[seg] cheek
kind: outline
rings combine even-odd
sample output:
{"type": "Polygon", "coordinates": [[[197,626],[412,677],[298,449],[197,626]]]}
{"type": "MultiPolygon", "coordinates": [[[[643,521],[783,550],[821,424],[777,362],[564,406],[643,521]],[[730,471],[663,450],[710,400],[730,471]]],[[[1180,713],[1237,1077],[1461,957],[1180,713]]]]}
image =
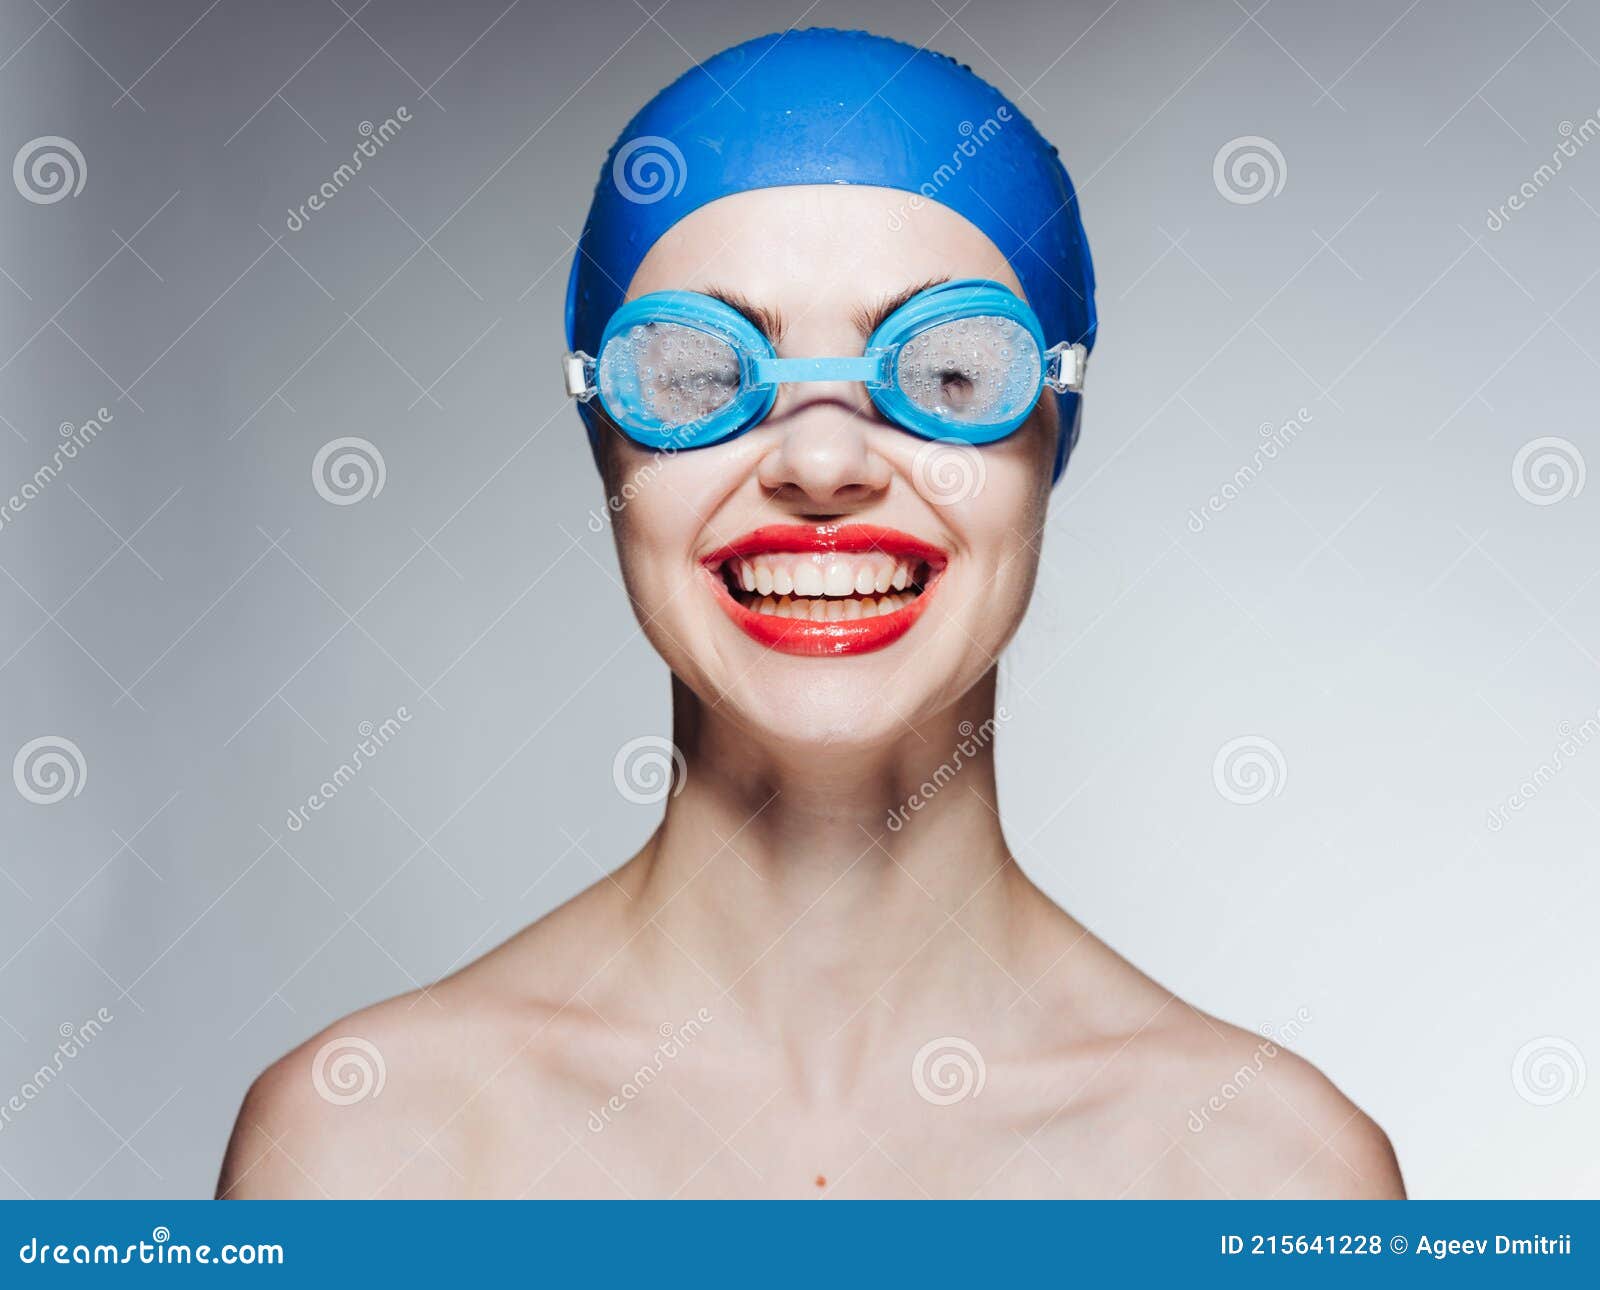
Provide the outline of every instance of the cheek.
{"type": "Polygon", "coordinates": [[[694,603],[687,598],[701,572],[693,556],[706,534],[706,517],[716,511],[731,484],[729,475],[710,454],[680,453],[675,455],[652,453],[614,440],[602,453],[619,563],[627,590],[648,632],[649,620],[659,618],[668,623],[694,603]]]}
{"type": "Polygon", "coordinates": [[[629,500],[615,518],[615,535],[619,562],[625,586],[642,618],[648,619],[668,612],[672,598],[683,594],[687,559],[696,528],[685,524],[685,515],[672,503],[671,494],[661,495],[661,490],[653,490],[629,500]]]}
{"type": "Polygon", "coordinates": [[[714,515],[725,499],[755,467],[756,449],[747,436],[698,449],[652,451],[637,445],[607,425],[601,449],[602,472],[609,497],[622,499],[629,509],[637,508],[644,517],[638,527],[690,527],[685,549],[693,544],[707,517],[714,515]]]}
{"type": "Polygon", "coordinates": [[[999,441],[973,446],[950,440],[924,440],[900,431],[885,434],[879,444],[921,499],[944,515],[968,517],[978,527],[987,527],[992,513],[1027,533],[1037,533],[1043,524],[1051,491],[1057,436],[1057,415],[1053,400],[1042,400],[1028,420],[1014,433],[999,441]]]}
{"type": "Polygon", "coordinates": [[[1031,598],[1038,569],[1040,536],[1030,515],[1019,512],[1013,522],[997,523],[974,535],[974,572],[978,575],[971,590],[974,600],[970,610],[975,618],[974,635],[991,648],[999,648],[996,643],[1008,640],[1020,624],[1031,598]]]}
{"type": "MultiPolygon", "coordinates": [[[[950,441],[922,440],[901,433],[886,440],[896,455],[896,464],[920,499],[939,515],[981,565],[990,563],[996,552],[1037,545],[1048,514],[1056,440],[1055,412],[1043,404],[1015,434],[991,444],[973,446],[950,441]]],[[[991,567],[1007,558],[1002,554],[991,567]]]]}
{"type": "Polygon", "coordinates": [[[1043,449],[1036,450],[1021,442],[1007,441],[1000,452],[983,451],[982,485],[970,497],[937,507],[943,520],[957,537],[967,570],[960,582],[962,603],[950,608],[968,618],[968,633],[986,650],[997,650],[1017,628],[1028,606],[1035,580],[1049,499],[1048,463],[1042,460],[1043,449]]]}

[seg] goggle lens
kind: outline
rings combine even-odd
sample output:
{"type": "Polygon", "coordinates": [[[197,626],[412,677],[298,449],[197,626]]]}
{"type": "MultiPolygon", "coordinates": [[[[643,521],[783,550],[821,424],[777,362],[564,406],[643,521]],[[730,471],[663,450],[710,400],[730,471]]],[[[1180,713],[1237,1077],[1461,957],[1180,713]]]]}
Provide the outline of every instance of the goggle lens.
{"type": "Polygon", "coordinates": [[[996,425],[1029,410],[1039,394],[1042,356],[1030,333],[1015,321],[997,316],[963,317],[930,327],[916,335],[901,348],[894,375],[901,392],[916,407],[951,424],[996,425]]]}
{"type": "Polygon", "coordinates": [[[637,409],[664,428],[679,428],[704,419],[723,409],[737,397],[741,387],[740,356],[728,341],[701,330],[675,322],[652,322],[633,326],[613,337],[603,349],[597,370],[601,398],[610,407],[637,409]]]}

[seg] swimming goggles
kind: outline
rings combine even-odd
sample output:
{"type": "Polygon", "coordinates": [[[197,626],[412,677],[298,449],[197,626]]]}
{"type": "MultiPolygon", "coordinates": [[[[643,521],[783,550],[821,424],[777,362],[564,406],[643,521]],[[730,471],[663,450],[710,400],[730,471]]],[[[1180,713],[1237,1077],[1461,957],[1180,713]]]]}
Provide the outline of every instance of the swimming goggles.
{"type": "Polygon", "coordinates": [[[937,285],[916,294],[876,327],[859,357],[779,358],[767,337],[737,309],[708,295],[675,289],[647,294],[621,305],[604,330],[597,358],[579,350],[564,356],[563,372],[567,394],[585,404],[596,397],[609,419],[637,444],[654,449],[702,447],[726,440],[759,424],[771,411],[781,384],[843,381],[864,383],[874,405],[888,420],[923,438],[982,444],[1005,438],[1024,423],[1044,390],[1081,392],[1088,358],[1085,344],[1062,342],[1048,347],[1035,312],[1009,289],[991,280],[967,279],[937,285]]]}

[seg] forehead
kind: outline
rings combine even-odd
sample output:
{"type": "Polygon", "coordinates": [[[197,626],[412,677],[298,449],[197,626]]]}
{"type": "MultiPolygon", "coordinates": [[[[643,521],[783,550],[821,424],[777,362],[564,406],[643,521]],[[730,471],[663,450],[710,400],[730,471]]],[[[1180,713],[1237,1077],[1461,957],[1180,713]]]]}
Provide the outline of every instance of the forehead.
{"type": "Polygon", "coordinates": [[[965,218],[931,200],[904,191],[857,185],[809,185],[763,189],[729,195],[697,209],[661,236],[643,260],[627,290],[628,299],[661,289],[701,289],[711,284],[734,289],[764,305],[800,304],[829,312],[900,291],[908,284],[939,278],[989,277],[1023,296],[1020,282],[994,243],[965,218]]]}

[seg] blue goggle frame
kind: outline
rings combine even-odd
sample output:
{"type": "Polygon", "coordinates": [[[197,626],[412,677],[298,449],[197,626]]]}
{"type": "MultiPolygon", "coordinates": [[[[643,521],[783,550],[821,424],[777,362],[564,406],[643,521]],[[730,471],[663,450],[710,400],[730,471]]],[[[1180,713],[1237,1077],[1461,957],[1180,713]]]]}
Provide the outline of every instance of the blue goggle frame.
{"type": "Polygon", "coordinates": [[[964,279],[934,286],[915,295],[874,329],[861,356],[780,358],[766,336],[738,311],[718,299],[695,292],[674,290],[646,294],[622,305],[611,318],[602,336],[599,359],[577,350],[563,357],[565,392],[584,403],[597,397],[608,418],[635,442],[652,449],[698,448],[725,441],[760,424],[771,411],[781,384],[846,381],[864,384],[873,403],[888,420],[922,438],[984,444],[1009,436],[1027,420],[1045,387],[1060,392],[1082,392],[1088,352],[1085,344],[1064,342],[1047,347],[1036,313],[1009,289],[988,279],[964,279]],[[1016,412],[995,421],[958,420],[918,405],[902,389],[897,368],[905,346],[921,334],[946,322],[995,317],[1014,323],[1027,334],[1038,354],[1038,384],[1016,412]],[[613,341],[634,327],[654,323],[677,324],[725,341],[739,363],[739,389],[728,402],[698,419],[672,424],[653,415],[639,388],[638,373],[625,364],[607,376],[616,398],[601,392],[600,368],[613,341]]]}

